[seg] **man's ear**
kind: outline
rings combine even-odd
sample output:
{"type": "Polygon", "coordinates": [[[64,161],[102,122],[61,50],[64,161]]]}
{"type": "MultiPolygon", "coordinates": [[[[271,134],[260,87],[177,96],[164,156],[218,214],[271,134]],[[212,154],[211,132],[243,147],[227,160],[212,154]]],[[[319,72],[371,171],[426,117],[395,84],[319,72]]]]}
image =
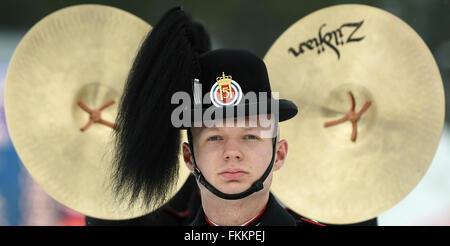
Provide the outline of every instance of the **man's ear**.
{"type": "Polygon", "coordinates": [[[182,146],[183,158],[185,163],[187,167],[191,172],[193,171],[193,167],[192,156],[190,148],[188,143],[184,142],[182,146]]]}
{"type": "Polygon", "coordinates": [[[288,141],[283,139],[277,142],[275,157],[274,168],[273,167],[274,171],[275,171],[279,170],[284,164],[287,157],[288,149],[288,141]]]}

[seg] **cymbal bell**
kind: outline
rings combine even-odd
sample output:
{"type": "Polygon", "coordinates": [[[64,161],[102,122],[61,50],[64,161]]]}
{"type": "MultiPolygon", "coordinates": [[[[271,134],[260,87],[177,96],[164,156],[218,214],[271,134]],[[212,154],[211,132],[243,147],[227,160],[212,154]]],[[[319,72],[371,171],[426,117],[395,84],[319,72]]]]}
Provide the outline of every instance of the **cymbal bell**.
{"type": "Polygon", "coordinates": [[[289,141],[288,160],[284,167],[275,173],[272,190],[283,203],[302,215],[325,223],[336,224],[346,224],[364,221],[375,217],[391,208],[409,194],[424,176],[430,165],[440,140],[444,122],[445,103],[443,85],[437,65],[429,49],[417,33],[399,18],[381,9],[357,4],[345,4],[325,8],[312,13],[293,24],[276,40],[264,58],[268,68],[273,90],[279,92],[281,97],[292,99],[301,109],[297,117],[281,125],[281,135],[289,141]]]}
{"type": "Polygon", "coordinates": [[[150,25],[136,16],[122,10],[108,6],[87,4],[69,7],[56,11],[41,20],[27,32],[14,52],[7,75],[5,94],[5,108],[8,127],[12,141],[20,158],[34,179],[57,201],[79,212],[89,216],[104,219],[126,219],[149,213],[156,208],[144,208],[139,204],[129,209],[126,202],[116,200],[110,186],[110,178],[112,155],[114,148],[113,129],[119,101],[130,69],[141,43],[151,29],[150,25]]]}

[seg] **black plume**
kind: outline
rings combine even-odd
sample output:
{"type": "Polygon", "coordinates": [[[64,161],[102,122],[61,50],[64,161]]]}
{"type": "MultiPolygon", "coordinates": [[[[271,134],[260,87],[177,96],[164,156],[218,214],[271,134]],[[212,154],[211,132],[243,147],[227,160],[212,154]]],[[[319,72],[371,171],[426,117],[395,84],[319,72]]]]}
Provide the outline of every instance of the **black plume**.
{"type": "Polygon", "coordinates": [[[113,177],[114,189],[119,198],[125,198],[131,194],[130,206],[134,203],[138,197],[143,196],[146,206],[160,206],[166,199],[167,195],[176,184],[178,177],[178,157],[180,149],[180,130],[171,125],[171,114],[176,105],[172,105],[170,101],[173,94],[177,91],[186,91],[192,95],[192,80],[200,72],[198,62],[198,54],[210,49],[209,37],[205,29],[198,23],[194,24],[189,16],[181,8],[177,7],[168,11],[157,24],[145,39],[138,53],[131,70],[122,96],[118,115],[116,119],[117,131],[115,132],[116,148],[113,177]]]}

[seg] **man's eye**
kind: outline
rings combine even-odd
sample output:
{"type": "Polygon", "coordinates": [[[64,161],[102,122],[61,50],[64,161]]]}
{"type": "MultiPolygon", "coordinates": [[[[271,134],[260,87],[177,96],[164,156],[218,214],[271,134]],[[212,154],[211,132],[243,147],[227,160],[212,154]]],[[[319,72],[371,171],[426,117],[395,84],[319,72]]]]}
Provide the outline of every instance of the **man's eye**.
{"type": "Polygon", "coordinates": [[[219,136],[214,136],[210,137],[206,140],[211,141],[216,141],[221,140],[221,137],[219,136]]]}
{"type": "Polygon", "coordinates": [[[260,138],[258,136],[252,135],[247,135],[246,134],[245,139],[252,140],[257,140],[260,138]]]}

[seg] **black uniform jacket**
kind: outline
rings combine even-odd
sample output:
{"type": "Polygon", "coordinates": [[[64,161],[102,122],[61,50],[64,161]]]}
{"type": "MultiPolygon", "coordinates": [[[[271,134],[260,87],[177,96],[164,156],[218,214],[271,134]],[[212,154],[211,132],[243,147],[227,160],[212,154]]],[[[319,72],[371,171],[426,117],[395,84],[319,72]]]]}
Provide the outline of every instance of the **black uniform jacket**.
{"type": "MultiPolygon", "coordinates": [[[[287,210],[282,207],[276,200],[272,194],[270,194],[268,202],[266,206],[261,213],[244,225],[247,226],[294,226],[297,224],[295,218],[289,214],[287,210]]],[[[208,219],[203,210],[201,205],[194,220],[190,225],[197,226],[209,226],[213,225],[208,219]]]]}
{"type": "MultiPolygon", "coordinates": [[[[195,178],[191,175],[180,190],[166,205],[151,213],[137,218],[125,220],[104,220],[86,216],[86,225],[91,226],[104,226],[108,225],[115,226],[186,226],[190,225],[197,226],[210,226],[202,208],[200,194],[195,178]]],[[[274,195],[271,192],[267,205],[261,214],[260,214],[247,225],[250,226],[323,226],[328,225],[304,217],[289,209],[284,207],[276,200],[274,195]]],[[[350,225],[377,226],[377,217],[370,220],[350,225]]]]}

